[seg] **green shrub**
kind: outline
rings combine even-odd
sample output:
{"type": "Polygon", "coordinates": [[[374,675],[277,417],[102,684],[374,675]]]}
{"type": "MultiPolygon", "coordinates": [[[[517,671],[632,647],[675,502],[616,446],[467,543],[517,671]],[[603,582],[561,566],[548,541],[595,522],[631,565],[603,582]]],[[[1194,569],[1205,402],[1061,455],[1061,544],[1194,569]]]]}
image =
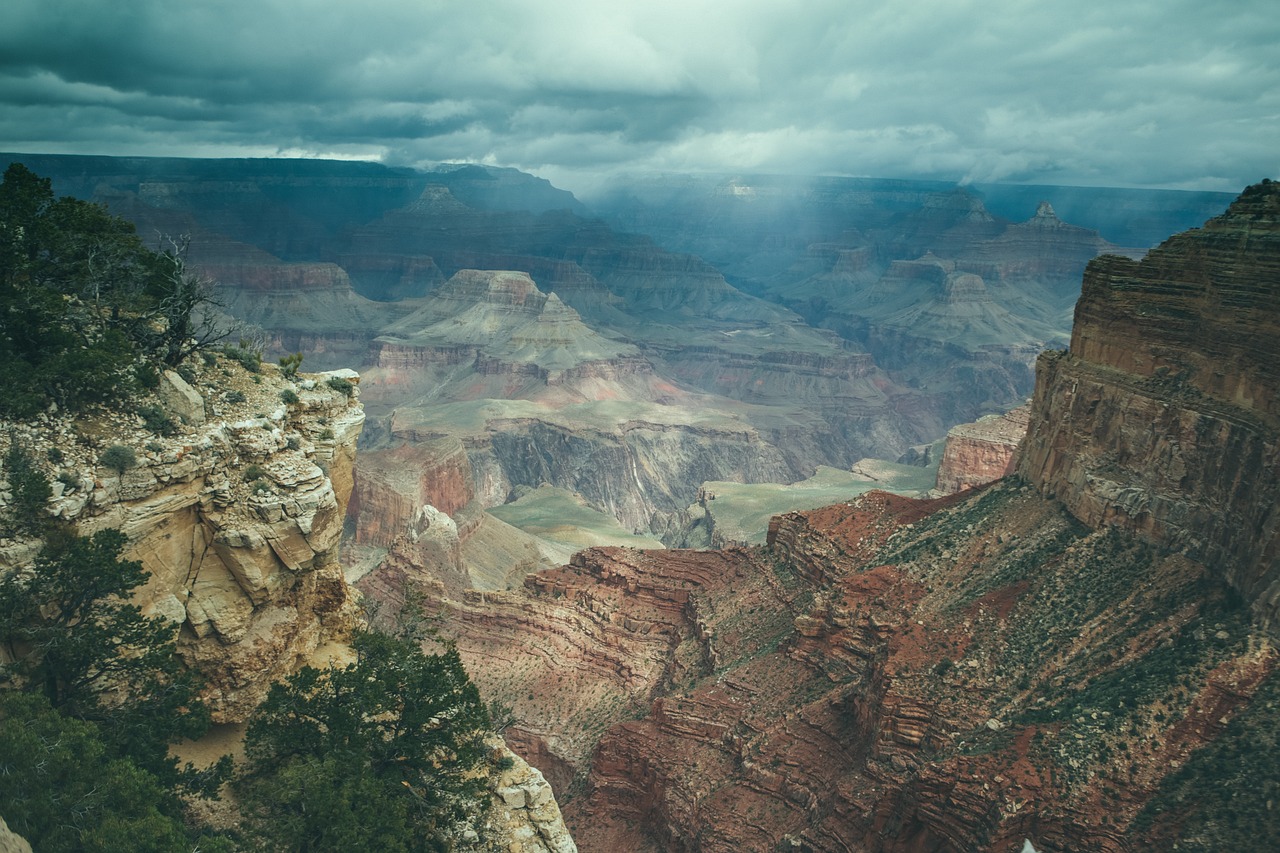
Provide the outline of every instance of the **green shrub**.
{"type": "Polygon", "coordinates": [[[52,495],[52,489],[46,476],[35,464],[35,459],[11,436],[11,445],[4,458],[5,475],[12,498],[8,509],[5,527],[13,532],[38,535],[49,522],[49,517],[45,509],[47,502],[52,495]]]}
{"type": "Polygon", "coordinates": [[[323,440],[332,440],[335,436],[334,431],[330,428],[326,428],[320,433],[319,438],[323,440]]]}
{"type": "Polygon", "coordinates": [[[153,390],[159,387],[161,377],[160,372],[153,364],[147,363],[139,364],[135,369],[135,375],[141,387],[148,390],[153,390]]]}
{"type": "Polygon", "coordinates": [[[251,373],[258,373],[261,368],[262,355],[261,350],[255,347],[250,340],[242,338],[239,346],[227,344],[223,348],[224,355],[239,363],[245,370],[251,373]]]}
{"type": "Polygon", "coordinates": [[[261,465],[255,464],[251,464],[245,468],[243,477],[247,481],[252,481],[262,479],[267,476],[267,472],[261,465]]]}
{"type": "Polygon", "coordinates": [[[291,389],[286,389],[281,392],[280,397],[283,402],[288,405],[297,404],[300,400],[299,395],[291,389]]]}
{"type": "Polygon", "coordinates": [[[278,363],[284,376],[288,378],[292,378],[296,376],[303,360],[303,355],[299,352],[290,355],[284,356],[278,359],[278,363]]]}
{"type": "Polygon", "coordinates": [[[99,461],[102,466],[116,471],[121,474],[137,465],[137,453],[131,446],[116,444],[108,448],[102,455],[99,461]]]}
{"type": "Polygon", "coordinates": [[[351,642],[356,661],[321,671],[307,666],[274,687],[253,714],[245,739],[247,761],[235,789],[245,811],[247,828],[272,850],[353,850],[348,839],[378,839],[369,849],[404,850],[451,850],[450,838],[457,825],[479,818],[489,799],[484,797],[487,714],[455,648],[430,656],[420,648],[420,640],[357,631],[351,642]]]}
{"type": "Polygon", "coordinates": [[[339,377],[330,377],[326,383],[329,388],[343,394],[348,397],[352,396],[354,392],[354,385],[346,379],[339,377]]]}
{"type": "Polygon", "coordinates": [[[153,404],[138,407],[137,412],[143,419],[145,427],[155,433],[165,436],[172,436],[178,432],[177,423],[160,407],[153,404]]]}
{"type": "Polygon", "coordinates": [[[227,392],[224,396],[227,402],[234,404],[244,403],[246,399],[245,395],[241,392],[237,390],[232,390],[227,392]]]}

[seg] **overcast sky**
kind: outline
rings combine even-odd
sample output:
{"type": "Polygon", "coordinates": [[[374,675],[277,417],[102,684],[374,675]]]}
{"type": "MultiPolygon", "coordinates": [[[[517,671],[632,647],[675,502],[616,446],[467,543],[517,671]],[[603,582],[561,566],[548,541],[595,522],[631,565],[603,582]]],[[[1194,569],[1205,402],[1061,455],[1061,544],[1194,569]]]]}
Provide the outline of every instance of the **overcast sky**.
{"type": "Polygon", "coordinates": [[[642,0],[0,0],[0,150],[127,155],[359,157],[399,164],[469,161],[520,167],[579,192],[596,176],[616,169],[857,175],[1236,190],[1263,177],[1280,178],[1280,10],[1274,0],[902,0],[642,0]]]}

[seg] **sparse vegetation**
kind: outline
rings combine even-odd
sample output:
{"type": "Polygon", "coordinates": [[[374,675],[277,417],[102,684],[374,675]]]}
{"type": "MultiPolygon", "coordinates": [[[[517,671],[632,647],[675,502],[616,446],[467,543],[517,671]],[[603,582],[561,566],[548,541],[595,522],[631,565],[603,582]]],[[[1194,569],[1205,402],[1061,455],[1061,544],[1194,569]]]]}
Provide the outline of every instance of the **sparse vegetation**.
{"type": "Polygon", "coordinates": [[[177,424],[170,415],[157,405],[149,404],[138,407],[137,414],[143,419],[145,427],[152,432],[164,436],[174,436],[178,430],[177,424]]]}
{"type": "Polygon", "coordinates": [[[301,365],[303,361],[303,356],[301,352],[297,352],[290,355],[282,356],[277,360],[283,376],[290,379],[296,377],[301,365]]]}
{"type": "Polygon", "coordinates": [[[102,466],[121,474],[137,465],[137,452],[132,446],[117,444],[109,447],[100,457],[99,462],[102,466]]]}
{"type": "Polygon", "coordinates": [[[326,383],[329,388],[338,392],[350,398],[354,393],[354,385],[347,380],[341,377],[334,376],[329,378],[326,383]]]}
{"type": "Polygon", "coordinates": [[[260,372],[262,359],[262,348],[258,343],[249,338],[241,337],[238,345],[227,344],[223,346],[222,351],[224,355],[240,364],[242,368],[251,373],[256,374],[260,372]]]}

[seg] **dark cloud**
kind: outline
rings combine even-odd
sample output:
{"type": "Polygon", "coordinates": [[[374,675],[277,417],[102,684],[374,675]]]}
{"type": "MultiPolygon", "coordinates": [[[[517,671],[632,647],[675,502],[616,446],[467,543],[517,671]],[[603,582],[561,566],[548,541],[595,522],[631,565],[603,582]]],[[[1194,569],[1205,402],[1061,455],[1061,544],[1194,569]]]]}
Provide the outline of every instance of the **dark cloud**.
{"type": "Polygon", "coordinates": [[[1238,0],[1229,4],[1159,0],[1050,4],[1011,0],[938,0],[912,3],[661,0],[601,3],[596,0],[372,0],[359,6],[314,0],[224,0],[218,3],[175,4],[141,0],[110,4],[84,0],[8,0],[0,10],[0,148],[126,154],[371,156],[402,163],[471,160],[523,167],[574,188],[616,168],[859,174],[1232,189],[1280,171],[1279,23],[1269,0],[1238,0]]]}

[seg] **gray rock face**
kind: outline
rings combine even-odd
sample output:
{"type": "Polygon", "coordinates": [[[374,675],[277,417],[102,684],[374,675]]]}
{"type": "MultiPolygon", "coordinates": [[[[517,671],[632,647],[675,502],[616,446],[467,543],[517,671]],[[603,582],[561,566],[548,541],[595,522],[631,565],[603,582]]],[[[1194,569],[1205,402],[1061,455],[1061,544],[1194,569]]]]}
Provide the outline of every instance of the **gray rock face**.
{"type": "Polygon", "coordinates": [[[162,373],[160,385],[157,392],[163,406],[184,423],[191,426],[201,426],[205,421],[205,412],[204,401],[200,394],[193,388],[178,374],[170,369],[162,373]]]}

